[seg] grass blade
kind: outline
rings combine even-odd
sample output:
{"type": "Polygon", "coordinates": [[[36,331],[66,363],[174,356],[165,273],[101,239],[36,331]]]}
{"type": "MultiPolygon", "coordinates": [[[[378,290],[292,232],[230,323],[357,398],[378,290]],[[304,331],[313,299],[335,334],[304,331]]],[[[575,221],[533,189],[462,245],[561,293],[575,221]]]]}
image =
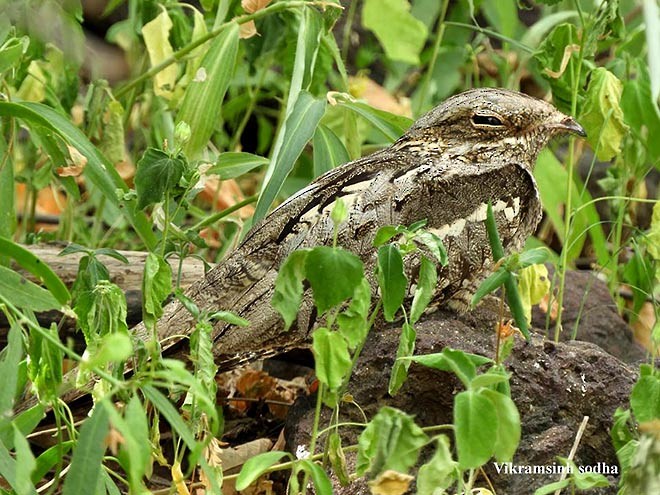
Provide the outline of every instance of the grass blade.
{"type": "Polygon", "coordinates": [[[264,217],[280,190],[283,184],[308,141],[312,138],[317,126],[325,111],[325,101],[315,98],[306,91],[302,91],[299,96],[291,113],[283,125],[283,139],[281,148],[274,154],[264,183],[254,216],[255,223],[264,217]]]}
{"type": "Polygon", "coordinates": [[[235,22],[222,32],[212,43],[209,50],[202,61],[196,77],[187,87],[181,108],[177,116],[177,122],[185,122],[190,126],[192,133],[189,141],[185,144],[184,149],[189,158],[193,158],[201,152],[208,142],[218,122],[219,110],[234,72],[238,50],[239,28],[235,22]]]}
{"type": "Polygon", "coordinates": [[[127,193],[128,188],[112,165],[78,128],[73,125],[66,117],[52,108],[39,103],[25,102],[18,103],[12,102],[0,102],[0,116],[18,118],[29,124],[43,127],[58,135],[66,142],[77,149],[88,161],[83,174],[98,189],[108,202],[124,214],[144,243],[151,251],[156,245],[157,239],[152,230],[152,225],[143,213],[121,203],[116,193],[118,189],[127,193]]]}

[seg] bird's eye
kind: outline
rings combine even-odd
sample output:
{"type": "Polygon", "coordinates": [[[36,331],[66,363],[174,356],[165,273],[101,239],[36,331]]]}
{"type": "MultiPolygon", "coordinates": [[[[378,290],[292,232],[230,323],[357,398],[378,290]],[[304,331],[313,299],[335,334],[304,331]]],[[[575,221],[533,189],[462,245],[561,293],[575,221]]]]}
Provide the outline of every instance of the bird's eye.
{"type": "Polygon", "coordinates": [[[505,124],[497,117],[492,115],[485,115],[475,114],[472,118],[472,122],[475,126],[482,127],[501,127],[505,124]]]}

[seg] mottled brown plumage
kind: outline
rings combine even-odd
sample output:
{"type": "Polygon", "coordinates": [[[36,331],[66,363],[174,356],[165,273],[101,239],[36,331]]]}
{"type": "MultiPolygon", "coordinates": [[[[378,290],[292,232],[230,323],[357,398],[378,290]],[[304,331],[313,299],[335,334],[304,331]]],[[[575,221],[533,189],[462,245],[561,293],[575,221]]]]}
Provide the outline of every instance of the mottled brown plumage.
{"type": "MultiPolygon", "coordinates": [[[[546,102],[515,92],[498,89],[476,89],[454,96],[422,117],[393,145],[381,151],[333,169],[290,198],[254,227],[240,246],[202,280],[190,288],[186,294],[203,310],[230,310],[251,321],[250,327],[238,328],[219,321],[214,328],[214,352],[221,369],[227,369],[239,363],[274,353],[306,341],[317,319],[310,293],[305,294],[297,322],[289,332],[282,332],[283,321],[270,304],[278,268],[287,255],[296,249],[332,243],[333,226],[330,215],[335,200],[341,197],[348,207],[348,220],[339,227],[339,244],[359,255],[364,262],[367,274],[373,272],[376,253],[372,243],[376,230],[385,225],[407,225],[425,218],[429,228],[442,238],[448,252],[449,265],[438,268],[439,279],[434,302],[463,299],[485,275],[492,260],[484,224],[487,202],[492,201],[505,250],[519,249],[536,228],[542,212],[537,189],[531,173],[537,154],[554,135],[567,132],[585,134],[578,124],[546,102]]],[[[167,306],[159,324],[159,338],[167,340],[163,347],[179,346],[171,336],[188,334],[194,325],[193,317],[176,301],[167,306]]],[[[406,268],[413,275],[418,268],[419,257],[407,257],[406,268]]],[[[142,339],[149,338],[144,326],[140,324],[134,331],[142,339]]]]}

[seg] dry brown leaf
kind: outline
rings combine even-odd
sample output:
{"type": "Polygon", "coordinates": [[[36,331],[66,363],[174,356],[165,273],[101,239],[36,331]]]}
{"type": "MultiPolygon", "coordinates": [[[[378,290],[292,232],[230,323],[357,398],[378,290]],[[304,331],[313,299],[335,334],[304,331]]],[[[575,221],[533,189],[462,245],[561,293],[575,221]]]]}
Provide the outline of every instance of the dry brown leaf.
{"type": "Polygon", "coordinates": [[[124,444],[125,440],[121,433],[113,427],[111,427],[106,436],[104,440],[105,445],[108,447],[113,456],[116,456],[119,449],[119,446],[124,444]]]}
{"type": "Polygon", "coordinates": [[[253,20],[251,20],[245,23],[244,23],[239,26],[239,39],[248,39],[254,36],[259,34],[256,28],[256,25],[253,20]]]}
{"type": "Polygon", "coordinates": [[[249,13],[254,13],[267,7],[273,0],[241,0],[241,4],[244,10],[249,13]]]}
{"type": "Polygon", "coordinates": [[[519,329],[513,325],[513,320],[509,320],[505,322],[500,321],[497,326],[497,331],[501,340],[506,339],[517,333],[521,335],[521,333],[519,329]]]}
{"type": "Polygon", "coordinates": [[[369,485],[372,495],[402,495],[407,491],[410,484],[414,477],[409,475],[392,470],[387,470],[382,473],[374,480],[369,482],[369,485]]]}
{"type": "Polygon", "coordinates": [[[412,112],[410,100],[404,97],[398,98],[393,95],[384,88],[366,76],[363,75],[359,76],[353,76],[349,78],[349,88],[351,95],[357,98],[366,100],[369,105],[375,108],[399,115],[412,117],[412,112]]]}
{"type": "MultiPolygon", "coordinates": [[[[542,299],[538,305],[539,309],[545,314],[547,314],[549,309],[549,303],[551,295],[549,291],[542,299]]],[[[550,310],[550,317],[551,321],[556,321],[558,314],[558,302],[557,298],[553,296],[552,299],[552,306],[550,310]]]]}
{"type": "MultiPolygon", "coordinates": [[[[200,192],[199,197],[213,205],[214,210],[223,210],[245,199],[244,195],[234,179],[221,181],[216,177],[212,176],[207,178],[204,185],[204,189],[200,192]]],[[[254,209],[252,205],[248,205],[237,211],[239,218],[247,218],[253,215],[254,209]]]]}
{"type": "Polygon", "coordinates": [[[229,473],[233,469],[240,467],[249,459],[259,454],[270,451],[273,446],[273,442],[267,438],[260,438],[244,444],[229,448],[221,449],[219,455],[222,466],[225,473],[229,473]]]}
{"type": "MultiPolygon", "coordinates": [[[[210,467],[223,467],[222,456],[223,449],[221,447],[221,442],[213,436],[210,441],[203,451],[204,458],[206,459],[207,463],[210,467]]],[[[210,490],[212,486],[204,470],[201,470],[199,474],[200,481],[203,483],[206,488],[210,490]]]]}
{"type": "MultiPolygon", "coordinates": [[[[638,313],[635,322],[631,325],[632,327],[635,341],[637,342],[650,352],[653,348],[651,334],[656,323],[655,312],[653,303],[647,301],[643,304],[638,313]]],[[[632,309],[632,301],[627,302],[629,309],[632,309]]]]}

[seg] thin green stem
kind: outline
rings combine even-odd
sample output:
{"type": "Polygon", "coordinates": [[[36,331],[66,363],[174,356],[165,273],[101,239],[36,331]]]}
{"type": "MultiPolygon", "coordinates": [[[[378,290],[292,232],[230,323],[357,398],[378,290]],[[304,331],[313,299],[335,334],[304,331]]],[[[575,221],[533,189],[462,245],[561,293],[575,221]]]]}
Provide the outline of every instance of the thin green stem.
{"type": "Polygon", "coordinates": [[[161,257],[165,258],[166,251],[167,239],[169,231],[170,219],[169,209],[170,205],[170,193],[166,193],[165,199],[163,207],[164,215],[164,222],[162,238],[161,245],[161,257]]]}
{"type": "Polygon", "coordinates": [[[240,16],[230,21],[225,22],[213,30],[177,51],[171,56],[136,78],[126,85],[116,91],[116,97],[119,98],[138,85],[154,76],[164,69],[177,62],[189,54],[198,47],[219,35],[233,23],[240,25],[248,22],[257,20],[277,12],[313,6],[318,6],[326,8],[342,8],[336,4],[326,1],[301,1],[285,1],[276,3],[254,13],[240,16]]]}
{"type": "Polygon", "coordinates": [[[449,0],[443,0],[441,11],[438,21],[438,28],[432,54],[419,95],[417,106],[415,113],[420,114],[424,105],[428,91],[429,86],[432,78],[439,53],[439,49],[442,43],[446,26],[445,20],[448,8],[449,0]]]}
{"type": "MultiPolygon", "coordinates": [[[[319,430],[320,416],[323,403],[324,384],[320,381],[317,393],[317,399],[314,416],[309,451],[312,456],[315,450],[319,434],[319,430]]],[[[306,489],[308,482],[309,474],[305,472],[302,485],[304,492],[302,493],[306,493],[306,489]]]]}
{"type": "Polygon", "coordinates": [[[258,198],[258,194],[255,194],[234,205],[223,210],[202,220],[190,228],[190,230],[198,231],[203,228],[214,223],[249,204],[256,202],[258,198]]]}
{"type": "MultiPolygon", "coordinates": [[[[564,242],[567,243],[571,232],[573,215],[572,194],[574,173],[575,151],[575,139],[571,137],[569,143],[569,148],[567,160],[567,193],[564,216],[564,242]]],[[[559,287],[557,297],[557,315],[554,336],[555,343],[559,341],[559,335],[562,329],[561,320],[563,307],[563,300],[565,288],[565,278],[567,267],[569,249],[565,245],[561,253],[559,266],[557,271],[559,278],[559,287]]],[[[584,55],[584,34],[580,39],[580,45],[576,67],[572,63],[570,66],[572,81],[571,104],[571,114],[576,116],[579,84],[584,55]]],[[[584,31],[584,23],[582,27],[584,31]]]]}
{"type": "Polygon", "coordinates": [[[462,23],[461,22],[445,21],[445,25],[458,27],[472,30],[503,41],[507,42],[513,46],[527,53],[532,54],[536,51],[532,48],[509,37],[503,35],[495,31],[470,24],[462,23]]]}
{"type": "Polygon", "coordinates": [[[359,2],[356,0],[350,1],[349,9],[347,13],[342,35],[342,47],[341,58],[345,61],[347,60],[348,52],[350,45],[350,36],[356,12],[356,7],[359,2]]]}

